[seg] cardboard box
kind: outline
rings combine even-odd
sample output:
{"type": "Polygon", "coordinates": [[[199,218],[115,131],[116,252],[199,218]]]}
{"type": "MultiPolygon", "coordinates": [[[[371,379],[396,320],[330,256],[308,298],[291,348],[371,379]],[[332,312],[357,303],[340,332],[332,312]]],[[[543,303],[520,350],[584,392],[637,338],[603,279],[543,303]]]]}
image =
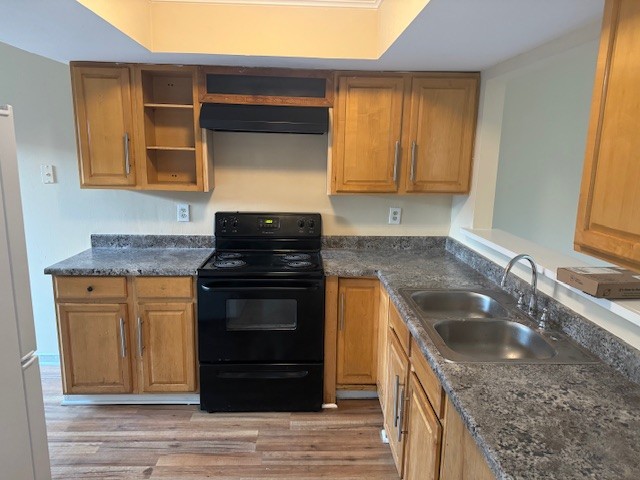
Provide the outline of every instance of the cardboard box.
{"type": "Polygon", "coordinates": [[[633,299],[640,298],[640,273],[619,267],[578,267],[564,268],[557,269],[557,279],[560,281],[596,297],[611,299],[633,299]]]}

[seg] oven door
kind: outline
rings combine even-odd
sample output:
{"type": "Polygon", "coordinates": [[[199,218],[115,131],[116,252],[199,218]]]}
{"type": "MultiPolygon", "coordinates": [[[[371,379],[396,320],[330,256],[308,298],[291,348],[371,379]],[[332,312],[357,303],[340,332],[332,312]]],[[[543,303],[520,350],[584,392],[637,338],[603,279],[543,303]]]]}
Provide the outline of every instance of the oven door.
{"type": "Polygon", "coordinates": [[[324,306],[324,279],[216,279],[198,278],[198,311],[199,359],[201,364],[228,362],[323,362],[324,306]]]}

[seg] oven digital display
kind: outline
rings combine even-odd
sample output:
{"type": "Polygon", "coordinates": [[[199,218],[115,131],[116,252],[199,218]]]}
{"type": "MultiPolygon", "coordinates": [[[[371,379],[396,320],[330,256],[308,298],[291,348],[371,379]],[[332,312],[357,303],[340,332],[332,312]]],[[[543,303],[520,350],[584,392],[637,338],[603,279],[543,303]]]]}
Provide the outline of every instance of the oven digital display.
{"type": "Polygon", "coordinates": [[[275,217],[259,217],[258,220],[258,227],[261,229],[278,229],[280,226],[280,222],[279,218],[275,217]]]}

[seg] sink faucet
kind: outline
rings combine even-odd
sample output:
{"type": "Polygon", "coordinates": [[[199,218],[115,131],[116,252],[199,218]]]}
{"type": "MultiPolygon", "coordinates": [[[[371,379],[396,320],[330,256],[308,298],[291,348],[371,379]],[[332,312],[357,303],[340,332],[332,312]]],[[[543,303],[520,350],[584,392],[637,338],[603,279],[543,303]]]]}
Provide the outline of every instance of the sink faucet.
{"type": "Polygon", "coordinates": [[[536,312],[537,296],[537,270],[535,261],[529,254],[519,254],[512,258],[507,265],[500,283],[501,287],[505,287],[506,280],[509,272],[516,263],[521,260],[527,260],[531,265],[532,272],[531,285],[533,291],[529,302],[528,311],[529,315],[534,316],[536,312]]]}

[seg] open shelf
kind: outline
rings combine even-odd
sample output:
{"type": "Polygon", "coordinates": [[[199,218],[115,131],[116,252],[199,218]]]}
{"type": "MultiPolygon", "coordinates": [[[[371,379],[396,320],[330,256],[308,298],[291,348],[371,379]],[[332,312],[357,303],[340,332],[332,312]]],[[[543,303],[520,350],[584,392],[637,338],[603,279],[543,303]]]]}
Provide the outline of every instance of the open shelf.
{"type": "Polygon", "coordinates": [[[191,104],[180,104],[160,103],[144,103],[144,107],[149,108],[157,108],[180,109],[189,109],[193,110],[194,106],[191,104]]]}
{"type": "Polygon", "coordinates": [[[203,164],[202,135],[198,122],[200,107],[196,88],[197,68],[188,66],[156,65],[139,65],[137,73],[141,88],[138,98],[142,106],[139,110],[139,121],[142,141],[139,145],[138,153],[143,160],[140,168],[142,181],[147,189],[197,191],[208,190],[208,180],[203,177],[208,170],[203,164]]]}
{"type": "Polygon", "coordinates": [[[197,183],[197,175],[195,157],[195,151],[165,150],[147,150],[147,182],[151,185],[190,185],[195,186],[197,183]]]}
{"type": "Polygon", "coordinates": [[[174,151],[195,151],[195,147],[186,147],[164,146],[146,146],[147,150],[153,150],[174,151]]]}

